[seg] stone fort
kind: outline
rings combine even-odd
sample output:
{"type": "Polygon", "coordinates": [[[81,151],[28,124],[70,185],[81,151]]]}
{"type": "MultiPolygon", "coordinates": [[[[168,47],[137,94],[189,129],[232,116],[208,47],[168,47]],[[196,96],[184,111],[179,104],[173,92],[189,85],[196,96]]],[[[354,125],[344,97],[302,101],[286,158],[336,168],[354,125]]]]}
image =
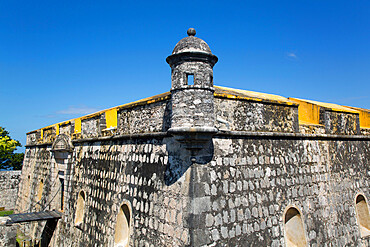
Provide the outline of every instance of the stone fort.
{"type": "Polygon", "coordinates": [[[213,68],[218,59],[202,39],[195,37],[195,29],[188,29],[188,36],[180,40],[166,60],[171,68],[172,85],[169,92],[28,132],[26,150],[15,213],[21,213],[27,219],[19,222],[19,230],[42,246],[109,246],[113,247],[146,246],[370,246],[369,186],[370,136],[370,110],[217,86],[213,84],[213,68]],[[34,217],[43,213],[49,217],[34,217]]]}

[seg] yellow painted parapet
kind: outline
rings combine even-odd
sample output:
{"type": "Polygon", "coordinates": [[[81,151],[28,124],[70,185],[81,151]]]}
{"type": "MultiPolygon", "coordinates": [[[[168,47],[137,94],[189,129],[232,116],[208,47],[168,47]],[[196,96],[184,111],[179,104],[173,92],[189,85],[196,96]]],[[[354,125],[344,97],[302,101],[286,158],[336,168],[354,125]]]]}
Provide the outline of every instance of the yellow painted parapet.
{"type": "Polygon", "coordinates": [[[42,142],[44,135],[44,131],[53,127],[57,136],[60,132],[60,126],[74,122],[74,133],[78,136],[81,132],[81,126],[82,120],[93,118],[101,115],[105,113],[106,124],[107,128],[112,128],[117,127],[117,112],[121,109],[126,109],[142,105],[150,104],[166,100],[170,98],[171,96],[170,92],[166,92],[152,97],[150,97],[133,102],[125,104],[104,110],[84,116],[70,120],[47,126],[40,129],[29,132],[26,134],[30,134],[34,132],[40,131],[41,135],[40,141],[42,142]]]}
{"type": "MultiPolygon", "coordinates": [[[[295,98],[287,98],[282,96],[270,94],[230,88],[219,86],[214,86],[215,88],[214,97],[247,100],[258,102],[263,102],[294,106],[298,106],[299,122],[301,124],[307,124],[320,125],[320,108],[324,108],[333,111],[356,114],[359,114],[361,128],[370,128],[370,110],[360,108],[343,106],[335,104],[295,98]]],[[[39,131],[41,135],[40,141],[43,142],[44,140],[45,131],[51,128],[55,129],[56,135],[59,135],[61,126],[74,122],[74,137],[79,138],[81,131],[81,123],[83,120],[93,118],[105,114],[106,126],[107,129],[117,127],[118,122],[117,117],[117,112],[122,109],[129,109],[137,106],[150,104],[163,101],[171,98],[171,92],[167,92],[155,96],[143,99],[111,108],[94,113],[81,117],[55,124],[27,133],[28,134],[34,133],[35,131],[39,131]]]]}
{"type": "Polygon", "coordinates": [[[81,133],[81,118],[76,118],[78,119],[74,119],[74,133],[81,133]]]}
{"type": "Polygon", "coordinates": [[[282,96],[264,93],[250,91],[238,89],[229,88],[220,86],[214,86],[215,88],[215,94],[214,92],[215,97],[218,97],[234,99],[239,99],[255,101],[260,102],[268,102],[287,105],[297,105],[296,103],[291,101],[287,98],[282,96]]]}
{"type": "Polygon", "coordinates": [[[316,105],[334,111],[346,113],[355,113],[353,114],[359,113],[358,111],[347,107],[332,103],[318,102],[318,101],[302,99],[297,98],[293,98],[289,97],[289,100],[296,101],[307,102],[307,103],[316,105]]]}
{"type": "Polygon", "coordinates": [[[166,100],[170,98],[171,97],[171,93],[170,92],[166,92],[152,97],[150,97],[133,102],[125,104],[115,107],[118,110],[122,109],[126,109],[141,105],[145,105],[154,103],[166,100]]]}
{"type": "Polygon", "coordinates": [[[358,111],[350,108],[335,104],[329,103],[320,102],[311,100],[300,99],[296,98],[290,98],[288,99],[299,104],[298,109],[299,123],[302,124],[313,124],[317,125],[321,123],[319,123],[320,117],[320,108],[324,108],[333,111],[347,113],[357,114],[360,112],[358,111]]]}
{"type": "Polygon", "coordinates": [[[106,128],[112,128],[117,127],[117,109],[115,108],[108,110],[105,112],[106,122],[106,128]]]}
{"type": "Polygon", "coordinates": [[[360,126],[362,128],[370,128],[370,110],[368,109],[359,108],[355,107],[345,106],[347,107],[355,110],[359,112],[360,126]]]}

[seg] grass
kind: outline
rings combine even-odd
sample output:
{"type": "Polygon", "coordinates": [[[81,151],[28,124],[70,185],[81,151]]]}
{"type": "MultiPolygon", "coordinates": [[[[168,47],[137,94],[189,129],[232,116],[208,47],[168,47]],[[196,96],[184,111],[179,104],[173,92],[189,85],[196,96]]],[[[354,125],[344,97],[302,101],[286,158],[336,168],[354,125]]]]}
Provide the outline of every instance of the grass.
{"type": "MultiPolygon", "coordinates": [[[[20,229],[17,229],[17,235],[16,240],[19,246],[22,246],[23,244],[23,240],[28,239],[23,233],[20,229]]],[[[31,245],[26,245],[29,246],[31,245]]]]}
{"type": "Polygon", "coordinates": [[[0,217],[2,217],[8,215],[13,214],[13,210],[9,210],[11,211],[0,211],[0,217]]]}

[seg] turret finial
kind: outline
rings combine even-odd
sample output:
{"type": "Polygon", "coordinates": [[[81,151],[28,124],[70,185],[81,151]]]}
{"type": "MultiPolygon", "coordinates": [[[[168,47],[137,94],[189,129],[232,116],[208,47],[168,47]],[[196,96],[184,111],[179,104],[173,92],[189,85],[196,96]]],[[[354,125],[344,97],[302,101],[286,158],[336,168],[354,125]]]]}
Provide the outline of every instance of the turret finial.
{"type": "Polygon", "coordinates": [[[196,32],[194,28],[189,28],[187,31],[188,36],[195,36],[196,32]]]}

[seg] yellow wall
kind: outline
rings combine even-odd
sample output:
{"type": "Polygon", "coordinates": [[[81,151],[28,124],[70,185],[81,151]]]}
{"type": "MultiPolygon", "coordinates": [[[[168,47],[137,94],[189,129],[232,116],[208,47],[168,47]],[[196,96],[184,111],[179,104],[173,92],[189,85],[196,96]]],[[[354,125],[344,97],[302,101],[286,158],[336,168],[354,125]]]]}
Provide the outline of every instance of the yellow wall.
{"type": "Polygon", "coordinates": [[[118,127],[117,126],[117,109],[115,108],[113,109],[108,110],[105,112],[106,122],[106,128],[118,127]]]}
{"type": "Polygon", "coordinates": [[[298,103],[299,103],[298,109],[299,121],[300,124],[304,123],[313,124],[319,124],[320,111],[320,107],[316,105],[300,100],[291,98],[289,98],[289,99],[298,103]]]}
{"type": "Polygon", "coordinates": [[[360,116],[360,127],[365,128],[370,128],[370,112],[364,111],[360,111],[359,118],[360,116]]]}
{"type": "Polygon", "coordinates": [[[81,133],[81,118],[77,118],[76,120],[75,118],[75,128],[74,126],[75,130],[74,133],[81,133]]]}

